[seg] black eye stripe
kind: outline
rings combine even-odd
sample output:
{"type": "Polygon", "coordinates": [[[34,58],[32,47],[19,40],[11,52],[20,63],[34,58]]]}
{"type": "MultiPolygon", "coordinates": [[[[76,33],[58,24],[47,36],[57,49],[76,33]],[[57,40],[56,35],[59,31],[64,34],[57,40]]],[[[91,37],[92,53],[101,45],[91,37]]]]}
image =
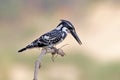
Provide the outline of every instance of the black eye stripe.
{"type": "Polygon", "coordinates": [[[62,26],[60,30],[62,30],[64,26],[62,26]]]}

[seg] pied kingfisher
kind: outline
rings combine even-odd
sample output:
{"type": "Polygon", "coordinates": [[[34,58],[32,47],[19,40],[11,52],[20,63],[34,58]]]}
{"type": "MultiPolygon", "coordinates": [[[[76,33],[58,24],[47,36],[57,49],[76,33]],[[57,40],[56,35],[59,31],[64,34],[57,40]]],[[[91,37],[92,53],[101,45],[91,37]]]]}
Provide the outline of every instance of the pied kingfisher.
{"type": "Polygon", "coordinates": [[[70,22],[66,20],[60,20],[61,22],[56,28],[51,31],[44,34],[37,39],[32,42],[32,43],[28,45],[24,48],[21,49],[17,52],[21,52],[25,50],[33,48],[46,47],[51,48],[55,46],[57,44],[61,42],[66,38],[67,34],[67,33],[71,33],[72,35],[81,46],[82,43],[77,35],[77,34],[74,27],[71,22],[70,22]]]}

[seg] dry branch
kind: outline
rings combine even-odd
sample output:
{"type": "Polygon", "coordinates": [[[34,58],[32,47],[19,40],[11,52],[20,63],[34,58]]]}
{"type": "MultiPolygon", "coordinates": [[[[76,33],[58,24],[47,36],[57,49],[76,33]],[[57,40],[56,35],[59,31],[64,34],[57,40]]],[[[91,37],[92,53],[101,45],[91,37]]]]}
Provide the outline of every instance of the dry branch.
{"type": "Polygon", "coordinates": [[[42,49],[40,54],[38,58],[35,63],[34,77],[33,80],[39,80],[37,78],[39,70],[41,66],[41,62],[44,55],[48,53],[51,53],[53,58],[52,57],[52,61],[54,61],[54,55],[57,54],[62,56],[66,55],[65,54],[62,49],[58,48],[60,49],[58,49],[54,47],[52,49],[48,48],[44,48],[42,49]]]}

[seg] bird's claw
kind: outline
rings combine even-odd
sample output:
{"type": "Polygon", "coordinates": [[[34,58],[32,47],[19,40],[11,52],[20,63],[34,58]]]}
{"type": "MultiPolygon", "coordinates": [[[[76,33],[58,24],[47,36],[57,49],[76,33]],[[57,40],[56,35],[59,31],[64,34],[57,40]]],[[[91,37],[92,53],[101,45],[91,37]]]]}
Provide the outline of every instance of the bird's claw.
{"type": "Polygon", "coordinates": [[[62,56],[62,58],[65,54],[62,49],[58,48],[60,49],[58,49],[54,47],[55,48],[51,48],[54,49],[55,52],[51,53],[52,55],[51,60],[52,58],[53,63],[54,61],[54,60],[57,56],[58,55],[62,56]],[[54,55],[57,54],[56,56],[54,55]]]}

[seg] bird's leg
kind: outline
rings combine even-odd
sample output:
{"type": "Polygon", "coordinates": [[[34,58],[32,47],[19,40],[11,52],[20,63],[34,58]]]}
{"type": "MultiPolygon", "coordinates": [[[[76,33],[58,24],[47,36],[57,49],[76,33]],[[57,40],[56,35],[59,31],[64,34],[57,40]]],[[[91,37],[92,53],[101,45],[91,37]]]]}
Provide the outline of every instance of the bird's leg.
{"type": "MultiPolygon", "coordinates": [[[[65,54],[61,48],[59,48],[57,49],[56,47],[52,47],[50,48],[54,50],[55,51],[51,53],[52,55],[51,60],[52,58],[53,63],[54,62],[55,56],[55,54],[57,54],[63,57],[65,54]]],[[[56,56],[57,58],[57,55],[56,56]]]]}
{"type": "Polygon", "coordinates": [[[65,54],[61,48],[56,49],[58,48],[55,47],[51,47],[56,51],[52,53],[53,55],[57,54],[63,57],[65,54]]]}
{"type": "Polygon", "coordinates": [[[65,54],[63,50],[59,48],[57,52],[57,54],[63,57],[64,57],[65,54]]]}
{"type": "Polygon", "coordinates": [[[53,47],[50,48],[54,50],[55,51],[51,53],[52,55],[51,60],[52,58],[53,63],[55,58],[56,57],[54,57],[58,50],[57,48],[53,47]]]}
{"type": "Polygon", "coordinates": [[[52,52],[52,54],[56,54],[58,51],[59,50],[55,47],[51,47],[52,50],[53,48],[54,52],[52,52]]]}

